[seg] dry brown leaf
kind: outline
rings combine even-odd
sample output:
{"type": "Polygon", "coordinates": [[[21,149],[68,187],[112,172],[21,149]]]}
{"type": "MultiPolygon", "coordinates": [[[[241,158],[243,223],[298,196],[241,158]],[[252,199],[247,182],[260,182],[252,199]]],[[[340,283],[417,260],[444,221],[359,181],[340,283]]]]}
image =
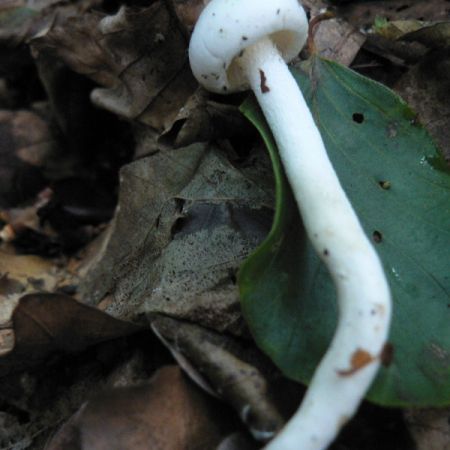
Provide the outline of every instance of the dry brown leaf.
{"type": "Polygon", "coordinates": [[[313,27],[314,45],[315,51],[325,58],[331,59],[345,65],[349,66],[364,43],[366,38],[358,29],[341,18],[331,16],[327,18],[324,17],[324,11],[331,5],[321,0],[307,0],[302,2],[303,6],[309,11],[310,21],[313,27]],[[312,22],[318,18],[320,20],[316,23],[312,22]]]}
{"type": "Polygon", "coordinates": [[[417,28],[403,35],[401,39],[408,41],[414,41],[422,44],[431,49],[442,49],[450,47],[450,21],[446,21],[428,25],[417,28]]]}
{"type": "Polygon", "coordinates": [[[46,34],[33,40],[32,46],[37,57],[42,53],[61,60],[74,71],[88,76],[104,87],[96,89],[92,92],[92,100],[99,106],[129,119],[137,120],[161,132],[170,128],[181,107],[197,88],[197,84],[191,73],[187,60],[187,41],[176,20],[162,1],[157,1],[147,8],[135,9],[123,7],[113,16],[104,16],[93,13],[80,15],[50,28],[46,34]]]}
{"type": "Polygon", "coordinates": [[[25,45],[31,37],[43,34],[51,27],[71,16],[79,14],[100,4],[102,0],[80,0],[76,2],[62,2],[58,0],[1,0],[0,5],[0,46],[2,50],[0,54],[0,73],[8,77],[15,73],[26,70],[33,70],[29,48],[25,45]]]}
{"type": "Polygon", "coordinates": [[[0,358],[0,376],[4,376],[40,363],[53,353],[62,352],[66,353],[80,351],[90,345],[136,332],[141,328],[135,325],[115,319],[96,309],[82,304],[67,296],[60,294],[27,294],[20,299],[12,314],[12,324],[10,328],[14,334],[14,347],[0,358]]]}
{"type": "Polygon", "coordinates": [[[226,408],[211,399],[186,380],[178,367],[167,366],[160,369],[148,384],[106,391],[89,400],[56,435],[48,445],[47,450],[122,450],[126,449],[141,450],[212,450],[218,445],[229,427],[226,408]]]}
{"type": "Polygon", "coordinates": [[[331,19],[329,20],[321,21],[318,25],[314,35],[314,44],[319,54],[324,57],[348,66],[352,63],[355,57],[367,38],[361,32],[345,21],[338,19],[331,19]]]}
{"type": "Polygon", "coordinates": [[[160,317],[152,321],[152,328],[168,347],[180,365],[198,385],[207,391],[223,399],[233,407],[254,437],[261,441],[269,440],[282,426],[284,421],[275,403],[269,388],[270,384],[268,380],[278,373],[265,357],[255,349],[233,338],[215,333],[198,326],[168,318],[160,317]]]}
{"type": "Polygon", "coordinates": [[[230,104],[214,101],[209,98],[209,93],[203,89],[199,88],[194,95],[189,98],[184,106],[175,118],[171,127],[163,133],[159,140],[159,142],[174,148],[186,146],[196,142],[209,142],[221,139],[235,139],[240,142],[247,140],[254,134],[254,130],[250,123],[239,110],[238,106],[230,104]]]}
{"type": "Polygon", "coordinates": [[[116,317],[127,318],[142,313],[162,312],[175,317],[182,318],[222,331],[243,332],[235,274],[242,260],[265,236],[270,226],[272,213],[271,178],[267,156],[262,149],[243,171],[234,167],[218,149],[201,143],[175,150],[162,151],[124,167],[121,173],[121,188],[119,204],[114,220],[99,244],[99,249],[83,267],[81,293],[97,302],[109,294],[114,298],[106,310],[116,317]],[[261,181],[269,184],[262,187],[261,181]],[[254,177],[249,173],[254,169],[254,177]]]}

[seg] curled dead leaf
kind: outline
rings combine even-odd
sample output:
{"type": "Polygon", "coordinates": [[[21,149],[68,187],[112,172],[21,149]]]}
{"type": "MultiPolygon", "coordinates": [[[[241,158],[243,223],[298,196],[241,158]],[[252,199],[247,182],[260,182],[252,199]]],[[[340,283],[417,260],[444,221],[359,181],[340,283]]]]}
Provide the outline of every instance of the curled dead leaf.
{"type": "Polygon", "coordinates": [[[284,420],[275,403],[273,394],[270,390],[270,385],[268,373],[273,372],[272,366],[257,350],[242,343],[236,339],[218,334],[195,325],[165,317],[160,317],[152,320],[152,329],[168,347],[180,365],[193,380],[206,391],[223,399],[233,407],[254,437],[260,441],[265,441],[271,438],[282,427],[284,420]]]}

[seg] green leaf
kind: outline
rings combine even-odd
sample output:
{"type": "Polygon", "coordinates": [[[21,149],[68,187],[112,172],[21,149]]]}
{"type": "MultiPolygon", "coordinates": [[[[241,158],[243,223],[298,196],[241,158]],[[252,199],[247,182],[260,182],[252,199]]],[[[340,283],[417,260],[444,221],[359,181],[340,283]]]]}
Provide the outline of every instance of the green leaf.
{"type": "MultiPolygon", "coordinates": [[[[383,262],[393,294],[394,313],[390,339],[394,349],[394,359],[388,367],[382,368],[368,395],[369,399],[382,405],[450,405],[450,178],[436,148],[424,128],[416,123],[414,114],[401,99],[385,87],[333,62],[314,58],[304,70],[293,73],[311,108],[322,135],[331,160],[368,236],[372,237],[383,262]]],[[[249,99],[241,109],[259,130],[270,152],[276,177],[276,211],[272,230],[261,246],[249,257],[240,270],[239,283],[244,315],[258,344],[290,378],[307,383],[330,341],[335,328],[337,312],[334,287],[326,269],[314,252],[310,243],[305,237],[299,215],[283,173],[271,133],[255,101],[249,99]]]]}

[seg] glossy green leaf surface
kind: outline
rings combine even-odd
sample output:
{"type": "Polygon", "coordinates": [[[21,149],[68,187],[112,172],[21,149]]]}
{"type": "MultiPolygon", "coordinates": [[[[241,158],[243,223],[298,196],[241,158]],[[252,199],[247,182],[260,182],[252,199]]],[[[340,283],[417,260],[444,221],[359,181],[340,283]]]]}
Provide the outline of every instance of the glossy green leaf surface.
{"type": "MultiPolygon", "coordinates": [[[[393,293],[394,311],[390,340],[395,351],[390,366],[382,368],[368,395],[369,399],[382,405],[450,405],[450,176],[427,132],[415,120],[414,114],[401,99],[385,87],[333,62],[314,58],[303,71],[293,71],[318,124],[330,158],[367,234],[371,237],[382,260],[393,293]]],[[[276,211],[272,230],[264,242],[246,261],[240,270],[239,283],[244,315],[258,344],[290,378],[307,383],[332,338],[337,318],[334,287],[326,269],[314,252],[303,231],[301,221],[283,173],[272,136],[259,108],[253,100],[248,100],[241,109],[259,130],[270,152],[276,178],[276,211]]]]}

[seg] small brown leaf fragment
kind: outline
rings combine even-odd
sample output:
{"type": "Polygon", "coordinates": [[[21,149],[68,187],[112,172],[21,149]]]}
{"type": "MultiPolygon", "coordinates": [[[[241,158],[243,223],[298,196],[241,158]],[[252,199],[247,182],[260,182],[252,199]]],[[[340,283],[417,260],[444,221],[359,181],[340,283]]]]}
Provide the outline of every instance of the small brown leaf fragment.
{"type": "Polygon", "coordinates": [[[261,89],[261,91],[263,94],[269,92],[270,92],[270,88],[268,87],[266,83],[267,81],[265,74],[263,70],[259,69],[260,77],[261,81],[260,85],[261,89]]]}
{"type": "Polygon", "coordinates": [[[394,356],[394,347],[391,343],[387,342],[384,346],[380,355],[381,364],[385,367],[389,367],[391,364],[393,360],[394,356]]]}
{"type": "Polygon", "coordinates": [[[373,361],[374,357],[370,353],[365,350],[361,349],[357,349],[353,354],[351,358],[350,365],[350,369],[341,370],[337,370],[337,373],[341,376],[350,376],[352,375],[373,361]]]}

